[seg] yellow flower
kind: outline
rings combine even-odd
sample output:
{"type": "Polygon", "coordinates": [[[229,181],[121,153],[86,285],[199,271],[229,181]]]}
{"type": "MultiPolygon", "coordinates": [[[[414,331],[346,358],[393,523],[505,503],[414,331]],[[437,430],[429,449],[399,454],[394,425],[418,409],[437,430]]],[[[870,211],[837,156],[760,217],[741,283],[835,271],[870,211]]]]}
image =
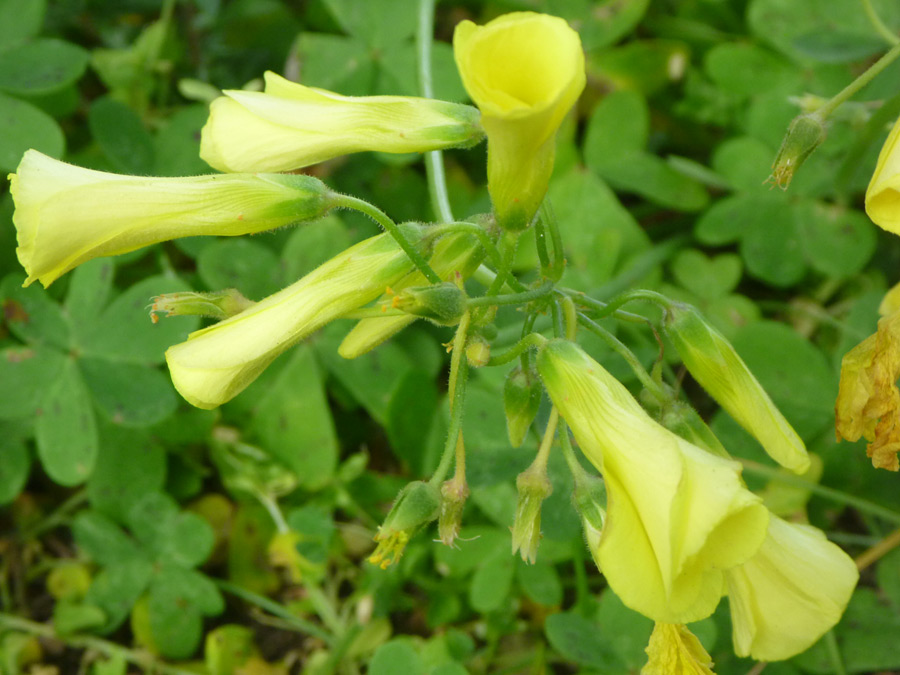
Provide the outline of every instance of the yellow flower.
{"type": "Polygon", "coordinates": [[[38,279],[45,287],[74,267],[96,257],[117,255],[174,238],[199,235],[239,235],[271,229],[320,217],[330,208],[331,194],[324,184],[312,177],[296,175],[219,175],[173,178],[124,176],[81,168],[54,159],[30,149],[10,178],[15,208],[13,219],[18,235],[17,256],[28,274],[25,286],[38,279]]]}
{"type": "Polygon", "coordinates": [[[685,366],[695,379],[739,424],[757,439],[769,455],[781,465],[799,474],[807,470],[810,462],[804,443],[778,409],[731,344],[690,305],[678,304],[667,309],[665,324],[666,333],[676,348],[685,366]]]}
{"type": "Polygon", "coordinates": [[[265,74],[265,93],[231,90],[211,104],[209,120],[202,130],[200,155],[208,164],[221,171],[290,171],[342,155],[363,151],[394,153],[422,152],[477,143],[483,137],[478,112],[469,106],[428,99],[392,96],[348,97],[291,82],[272,72],[265,74]]]}
{"type": "Polygon", "coordinates": [[[868,441],[867,452],[875,467],[896,471],[900,468],[897,454],[900,450],[900,395],[896,383],[900,373],[900,311],[895,311],[879,320],[877,332],[846,353],[842,360],[839,391],[835,407],[837,440],[855,441],[864,436],[868,441]]]}
{"type": "Polygon", "coordinates": [[[713,661],[694,634],[685,625],[656,622],[647,647],[648,663],[642,668],[641,675],[713,675],[713,661]]]}
{"type": "Polygon", "coordinates": [[[687,442],[653,421],[623,386],[572,342],[553,340],[543,347],[538,357],[538,368],[549,396],[571,428],[584,454],[603,474],[608,494],[608,513],[595,556],[613,591],[630,607],[655,620],[667,623],[686,623],[702,619],[713,612],[724,590],[723,571],[747,561],[757,550],[765,537],[768,514],[760,499],[742,485],[739,462],[718,457],[687,442]]]}
{"type": "Polygon", "coordinates": [[[504,228],[517,230],[527,227],[544,197],[553,168],[556,132],[563,119],[580,95],[585,85],[584,57],[579,36],[562,18],[529,12],[516,12],[501,16],[481,27],[464,20],[455,29],[453,41],[455,57],[465,88],[482,113],[482,123],[488,137],[488,185],[498,222],[504,228]]]}
{"type": "Polygon", "coordinates": [[[865,201],[865,209],[872,221],[884,229],[900,235],[900,148],[898,148],[898,138],[900,138],[900,119],[898,119],[888,137],[880,153],[875,170],[866,192],[865,201]]]}
{"type": "Polygon", "coordinates": [[[858,579],[858,572],[853,560],[836,545],[828,541],[821,531],[811,526],[787,522],[773,515],[769,523],[768,535],[758,553],[746,563],[726,572],[727,592],[730,600],[735,650],[738,655],[766,661],[786,659],[803,652],[838,622],[852,594],[858,579]]]}
{"type": "MultiPolygon", "coordinates": [[[[173,382],[180,394],[195,407],[209,409],[227,402],[249,385],[280,354],[328,322],[373,300],[383,292],[384,288],[410,272],[413,264],[389,234],[381,234],[358,243],[325,263],[294,284],[223,321],[191,334],[187,341],[169,348],[166,357],[173,382]]],[[[417,225],[402,225],[405,236],[414,242],[422,235],[417,225]]]]}

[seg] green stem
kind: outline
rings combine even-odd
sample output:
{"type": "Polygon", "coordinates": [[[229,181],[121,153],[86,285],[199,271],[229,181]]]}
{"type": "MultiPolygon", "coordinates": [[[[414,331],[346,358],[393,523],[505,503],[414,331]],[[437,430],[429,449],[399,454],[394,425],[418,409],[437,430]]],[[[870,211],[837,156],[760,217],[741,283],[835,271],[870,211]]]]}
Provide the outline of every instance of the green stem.
{"type": "Polygon", "coordinates": [[[68,646],[77,649],[87,649],[96,651],[108,657],[118,656],[130,663],[143,669],[147,672],[158,673],[162,675],[195,675],[195,671],[185,669],[170,665],[160,661],[149,652],[130,649],[98,637],[80,635],[74,636],[59,636],[52,626],[4,613],[0,613],[0,626],[44,638],[60,640],[68,646]]]}
{"type": "Polygon", "coordinates": [[[829,630],[824,637],[829,660],[832,668],[832,672],[836,675],[848,675],[842,658],[835,634],[833,630],[829,630]]]}
{"type": "Polygon", "coordinates": [[[651,376],[630,349],[610,332],[583,314],[579,313],[578,320],[585,327],[604,341],[626,361],[642,384],[652,396],[662,403],[669,401],[670,397],[651,376]]]}
{"type": "Polygon", "coordinates": [[[526,471],[537,472],[542,474],[546,474],[546,469],[553,440],[556,434],[557,425],[559,420],[559,414],[558,410],[555,406],[551,409],[544,435],[537,454],[532,464],[526,471]]]}
{"type": "Polygon", "coordinates": [[[487,290],[486,295],[497,295],[502,289],[504,284],[507,280],[510,271],[517,247],[518,239],[520,233],[507,231],[501,239],[501,261],[496,272],[497,275],[491,285],[487,290]]]}
{"type": "Polygon", "coordinates": [[[597,300],[587,295],[581,291],[569,288],[557,287],[557,292],[565,295],[571,298],[576,304],[591,310],[591,316],[595,318],[603,318],[610,316],[618,320],[634,323],[648,324],[650,321],[647,317],[615,308],[609,309],[609,303],[597,300]]]}
{"type": "Polygon", "coordinates": [[[837,107],[850,98],[869,83],[872,79],[878,75],[900,55],[900,42],[886,53],[863,73],[841,91],[821,106],[811,114],[817,117],[820,121],[824,121],[837,107]]]}
{"type": "Polygon", "coordinates": [[[450,423],[442,455],[437,468],[429,481],[431,485],[438,486],[445,478],[456,453],[462,428],[462,417],[468,373],[468,365],[465,352],[465,346],[472,314],[466,311],[457,329],[452,347],[451,364],[448,391],[450,399],[450,423]]]}
{"type": "MultiPolygon", "coordinates": [[[[421,95],[425,98],[434,98],[431,63],[431,57],[434,29],[434,12],[435,0],[419,0],[418,24],[416,37],[419,84],[421,95]]],[[[450,222],[454,220],[449,201],[442,152],[438,150],[425,153],[425,161],[430,197],[434,212],[441,222],[450,222]]]]}
{"type": "Polygon", "coordinates": [[[861,512],[870,514],[892,523],[900,524],[900,513],[877,504],[868,500],[850,495],[841,491],[814,483],[801,477],[784,473],[779,469],[766,466],[750,460],[740,459],[747,472],[757,475],[791,486],[807,490],[812,493],[829,500],[855,508],[861,512]]]}
{"type": "Polygon", "coordinates": [[[894,45],[900,44],[900,38],[886,26],[875,10],[870,0],[861,0],[865,12],[868,19],[875,29],[889,44],[894,45]]]}
{"type": "Polygon", "coordinates": [[[516,343],[515,345],[504,352],[496,355],[492,355],[487,364],[488,367],[493,366],[500,366],[511,362],[532,348],[536,348],[541,346],[547,342],[547,338],[539,333],[529,333],[516,343]]]}
{"type": "Polygon", "coordinates": [[[308,634],[323,640],[327,645],[332,645],[335,640],[334,636],[315,624],[295,615],[282,605],[264,596],[258,594],[225,580],[213,578],[213,582],[222,590],[264,610],[281,619],[288,625],[299,632],[308,634]]]}
{"type": "Polygon", "coordinates": [[[549,281],[538,288],[518,293],[491,296],[487,295],[467,299],[467,304],[468,308],[501,305],[518,305],[525,304],[534,300],[551,294],[554,290],[554,283],[549,281]]]}
{"type": "Polygon", "coordinates": [[[438,284],[442,282],[440,278],[429,265],[425,259],[403,234],[397,225],[382,211],[375,206],[361,199],[348,195],[337,193],[332,193],[332,201],[335,208],[346,208],[358,211],[370,217],[391,235],[417,268],[431,283],[438,284]]]}
{"type": "Polygon", "coordinates": [[[86,489],[81,489],[72,495],[50,514],[30,528],[24,531],[22,538],[25,542],[37,537],[43,533],[56,527],[64,524],[68,521],[69,513],[73,511],[86,502],[88,498],[88,494],[86,489]]]}

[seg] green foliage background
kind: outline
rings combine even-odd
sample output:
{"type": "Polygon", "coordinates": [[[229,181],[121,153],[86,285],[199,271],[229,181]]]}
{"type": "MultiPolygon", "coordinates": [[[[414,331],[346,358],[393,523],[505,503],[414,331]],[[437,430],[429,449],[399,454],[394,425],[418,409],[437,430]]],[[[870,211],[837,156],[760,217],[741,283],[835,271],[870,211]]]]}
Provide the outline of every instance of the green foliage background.
{"type": "MultiPolygon", "coordinates": [[[[411,542],[400,564],[386,571],[365,563],[375,530],[400,487],[434,469],[447,424],[445,330],[418,324],[358,361],[343,361],[335,351],[351,322],[338,322],[282,357],[247,392],[215,412],[194,410],[176,395],[162,366],[164,351],[200,324],[185,316],[151,325],[146,312],[150,296],[177,290],[234,287],[256,300],[289,283],[376,228],[359,216],[342,214],[302,228],[239,239],[188,239],[84,265],[46,290],[21,287],[9,191],[0,187],[0,505],[0,671],[13,674],[44,662],[66,673],[116,674],[153,663],[165,673],[430,673],[626,673],[640,670],[651,625],[608,592],[585,550],[562,459],[550,461],[554,492],[543,508],[544,538],[534,567],[508,555],[517,474],[530,464],[538,437],[510,449],[500,401],[505,370],[473,374],[465,421],[471,495],[458,550],[433,543],[430,530],[411,542]],[[277,537],[269,508],[276,498],[293,537],[277,537]]],[[[781,514],[807,509],[811,521],[855,555],[876,544],[900,524],[898,476],[873,470],[861,446],[834,442],[833,411],[841,355],[874,330],[880,296],[897,280],[900,245],[861,212],[861,197],[890,124],[900,112],[900,65],[891,66],[834,116],[827,139],[784,193],[764,183],[784,132],[808,96],[831,97],[887,49],[857,0],[495,0],[438,4],[433,64],[437,97],[466,101],[449,45],[453,27],[463,17],[483,21],[505,11],[534,10],[565,16],[580,32],[587,55],[589,87],[562,130],[550,196],[569,251],[565,283],[605,298],[639,283],[696,304],[727,335],[821,462],[819,481],[787,485],[770,471],[747,469],[747,481],[781,514]]],[[[218,89],[257,86],[265,69],[348,95],[416,94],[415,0],[0,0],[0,171],[12,172],[27,147],[95,169],[145,175],[192,175],[210,172],[197,154],[199,131],[218,89]]],[[[900,671],[900,555],[895,549],[868,568],[840,626],[804,655],[766,668],[772,674],[900,671]]],[[[312,168],[329,186],[373,201],[396,220],[432,218],[420,157],[362,154],[312,168]]],[[[445,153],[452,206],[457,215],[489,211],[483,148],[445,153]]],[[[687,380],[685,389],[732,454],[769,466],[759,446],[687,380]]],[[[732,655],[727,607],[693,627],[723,674],[744,673],[754,665],[732,655]]],[[[649,364],[658,350],[651,335],[625,326],[618,335],[649,364]]],[[[589,341],[591,351],[627,384],[636,384],[626,365],[589,341]]],[[[517,338],[516,315],[500,313],[497,349],[517,338]]],[[[873,4],[891,30],[900,30],[900,4],[885,0],[873,4]]],[[[518,264],[533,265],[536,253],[525,246],[518,264]]]]}

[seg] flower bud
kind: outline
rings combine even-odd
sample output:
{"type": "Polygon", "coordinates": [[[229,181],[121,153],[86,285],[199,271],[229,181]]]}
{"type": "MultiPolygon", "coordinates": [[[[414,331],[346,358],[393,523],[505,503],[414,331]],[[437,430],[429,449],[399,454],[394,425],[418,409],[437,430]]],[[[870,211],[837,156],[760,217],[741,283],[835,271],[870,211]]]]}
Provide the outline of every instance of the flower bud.
{"type": "Polygon", "coordinates": [[[457,324],[466,310],[466,303],[467,297],[464,291],[451,281],[438,284],[405,288],[397,294],[391,304],[395,308],[412,315],[425,318],[439,325],[453,325],[457,324]]]}
{"type": "Polygon", "coordinates": [[[815,113],[800,115],[793,119],[789,126],[773,164],[771,180],[780,188],[787,189],[796,171],[825,139],[826,134],[823,122],[815,113]]]}
{"type": "Polygon", "coordinates": [[[166,317],[192,315],[203,316],[218,319],[226,319],[247,309],[255,303],[244,296],[237,289],[223,289],[225,290],[204,293],[191,291],[171,293],[153,297],[149,315],[154,324],[159,320],[155,313],[164,312],[166,317]]]}
{"type": "Polygon", "coordinates": [[[453,546],[461,528],[462,515],[466,501],[469,495],[469,489],[464,478],[460,481],[454,478],[443,483],[441,490],[441,508],[438,525],[439,537],[446,546],[453,546]]]}
{"type": "Polygon", "coordinates": [[[598,554],[601,536],[605,525],[607,512],[606,510],[607,496],[605,484],[601,478],[589,474],[581,468],[576,475],[574,497],[575,507],[581,518],[586,544],[598,569],[601,569],[598,554]]]}
{"type": "Polygon", "coordinates": [[[472,367],[477,368],[483,367],[489,362],[491,349],[490,344],[481,336],[476,334],[470,336],[467,341],[466,348],[466,355],[468,364],[472,367]]]}
{"type": "Polygon", "coordinates": [[[384,522],[375,537],[378,546],[368,560],[384,569],[398,561],[411,537],[422,527],[436,519],[440,515],[442,502],[440,490],[429,482],[417,481],[409,484],[402,489],[384,522]]]}
{"type": "Polygon", "coordinates": [[[693,306],[677,304],[666,309],[665,326],[666,333],[676,348],[686,368],[697,381],[747,432],[754,436],[775,461],[796,473],[803,474],[809,466],[809,459],[803,442],[780,412],[727,339],[706,321],[693,306]]]}
{"type": "Polygon", "coordinates": [[[524,370],[518,365],[507,376],[504,387],[504,408],[507,424],[508,437],[512,446],[517,447],[521,446],[537,414],[541,402],[542,390],[540,380],[535,372],[531,370],[524,370]]]}
{"type": "MultiPolygon", "coordinates": [[[[451,234],[440,239],[436,244],[428,263],[438,276],[445,281],[452,281],[458,278],[465,280],[478,268],[485,254],[477,238],[470,234],[451,234]]],[[[391,337],[419,318],[412,315],[405,316],[401,315],[361,319],[344,339],[338,351],[343,358],[352,359],[366,353],[391,337]]],[[[421,272],[415,271],[390,286],[397,292],[408,287],[428,284],[427,280],[421,272]]]]}
{"type": "Polygon", "coordinates": [[[25,153],[16,173],[10,175],[11,191],[16,207],[13,218],[18,238],[17,256],[28,274],[25,286],[38,279],[45,287],[71,269],[93,258],[122,254],[148,245],[181,237],[204,235],[234,236],[264,231],[321,217],[332,207],[332,193],[322,182],[310,176],[270,174],[251,175],[245,174],[166,178],[119,175],[81,168],[53,159],[34,150],[25,153]]]}
{"type": "MultiPolygon", "coordinates": [[[[243,390],[280,354],[333,319],[371,302],[387,287],[413,270],[412,262],[390,235],[385,233],[362,241],[329,260],[294,284],[256,303],[244,311],[209,327],[190,334],[187,340],[168,349],[166,357],[173,383],[180,394],[194,406],[209,409],[225,403],[243,390]]],[[[423,235],[421,227],[407,224],[400,226],[408,240],[415,242],[423,235]]]]}
{"type": "Polygon", "coordinates": [[[660,414],[659,421],[663,426],[694,445],[702,448],[716,455],[726,458],[730,456],[719,440],[712,432],[693,407],[682,401],[675,399],[666,403],[660,414]]]}
{"type": "Polygon", "coordinates": [[[265,92],[230,90],[211,104],[209,120],[202,130],[200,156],[219,171],[291,171],[342,155],[364,151],[395,153],[425,152],[449,147],[474,145],[483,137],[478,111],[469,106],[430,99],[394,96],[349,97],[291,82],[271,71],[265,74],[265,92]]]}
{"type": "Polygon", "coordinates": [[[529,225],[545,195],[553,168],[557,129],[582,92],[586,82],[583,53],[579,35],[561,18],[530,12],[513,12],[499,17],[482,26],[464,20],[456,26],[453,39],[454,54],[465,89],[482,112],[482,123],[488,138],[488,186],[498,224],[506,230],[521,230],[529,225]]]}
{"type": "Polygon", "coordinates": [[[541,509],[542,503],[552,492],[552,486],[544,468],[538,470],[533,467],[519,474],[517,480],[518,498],[514,523],[512,530],[512,554],[519,552],[523,561],[534,564],[541,536],[541,509]]]}

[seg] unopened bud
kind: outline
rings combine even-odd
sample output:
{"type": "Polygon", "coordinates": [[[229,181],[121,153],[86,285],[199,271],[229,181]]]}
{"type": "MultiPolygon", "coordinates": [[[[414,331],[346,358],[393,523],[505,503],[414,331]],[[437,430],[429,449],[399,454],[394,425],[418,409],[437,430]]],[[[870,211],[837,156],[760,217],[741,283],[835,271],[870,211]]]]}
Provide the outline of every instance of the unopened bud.
{"type": "Polygon", "coordinates": [[[783,189],[787,189],[796,171],[825,139],[826,134],[823,121],[814,113],[800,115],[792,120],[773,164],[773,172],[770,178],[777,186],[783,189]]]}
{"type": "Polygon", "coordinates": [[[597,553],[606,518],[606,510],[607,496],[605,484],[601,478],[589,474],[582,469],[575,477],[575,487],[573,495],[576,509],[581,518],[586,544],[599,570],[600,565],[597,553]]]}
{"type": "Polygon", "coordinates": [[[468,340],[466,346],[466,355],[468,364],[475,368],[479,368],[485,366],[488,362],[490,358],[490,345],[483,337],[476,335],[472,335],[468,340]]]}
{"type": "Polygon", "coordinates": [[[537,470],[531,468],[519,474],[517,480],[518,498],[514,523],[512,530],[512,553],[519,552],[523,561],[534,564],[541,536],[541,508],[543,500],[552,493],[552,486],[544,468],[537,470]]]}
{"type": "Polygon", "coordinates": [[[713,454],[726,458],[731,457],[724,447],[692,406],[682,401],[676,399],[668,402],[660,412],[659,421],[662,425],[682,438],[701,448],[705,449],[713,454]]]}
{"type": "Polygon", "coordinates": [[[149,313],[154,324],[158,321],[157,312],[164,312],[167,317],[190,315],[203,316],[218,319],[225,319],[235,315],[256,304],[244,296],[236,289],[226,289],[205,293],[192,291],[171,293],[153,297],[149,313]]]}
{"type": "Polygon", "coordinates": [[[466,501],[469,495],[469,490],[465,480],[459,481],[454,478],[444,483],[441,488],[441,506],[438,526],[439,538],[446,546],[453,546],[461,528],[462,514],[466,501]]]}
{"type": "Polygon", "coordinates": [[[411,537],[423,526],[438,518],[441,510],[441,495],[439,489],[432,484],[421,481],[417,481],[409,484],[402,489],[384,522],[375,537],[377,544],[375,551],[369,558],[369,562],[379,565],[383,569],[398,561],[411,537]]]}
{"type": "Polygon", "coordinates": [[[438,284],[408,288],[401,291],[392,302],[392,307],[399,309],[406,313],[426,318],[440,325],[456,325],[466,310],[466,293],[451,281],[438,284]]]}
{"type": "Polygon", "coordinates": [[[521,446],[537,414],[541,401],[542,389],[539,377],[532,370],[524,370],[519,365],[508,374],[504,387],[504,408],[507,424],[508,435],[510,442],[513,447],[521,446]]]}

